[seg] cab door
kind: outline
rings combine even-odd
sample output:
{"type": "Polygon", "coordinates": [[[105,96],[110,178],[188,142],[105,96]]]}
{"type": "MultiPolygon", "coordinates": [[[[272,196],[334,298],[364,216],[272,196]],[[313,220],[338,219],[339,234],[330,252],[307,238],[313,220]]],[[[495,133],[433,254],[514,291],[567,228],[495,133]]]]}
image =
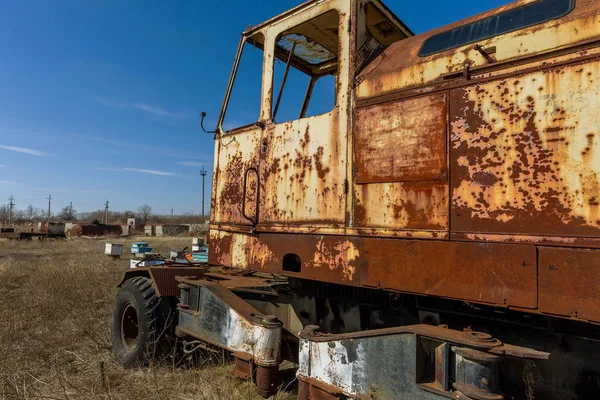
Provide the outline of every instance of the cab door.
{"type": "Polygon", "coordinates": [[[256,225],[258,221],[258,184],[259,146],[265,125],[262,121],[262,66],[264,62],[264,35],[260,32],[243,35],[236,57],[234,67],[218,124],[217,133],[215,137],[215,165],[211,213],[211,223],[225,229],[245,231],[256,225]]]}
{"type": "Polygon", "coordinates": [[[259,230],[273,231],[285,227],[286,231],[343,231],[345,225],[347,185],[347,158],[349,42],[348,37],[349,13],[339,8],[349,7],[348,2],[327,2],[318,4],[289,20],[285,20],[269,29],[267,36],[267,52],[271,51],[275,62],[265,64],[267,92],[272,94],[267,98],[271,119],[261,137],[260,150],[260,187],[259,230]],[[330,95],[327,100],[327,89],[330,95]]]}

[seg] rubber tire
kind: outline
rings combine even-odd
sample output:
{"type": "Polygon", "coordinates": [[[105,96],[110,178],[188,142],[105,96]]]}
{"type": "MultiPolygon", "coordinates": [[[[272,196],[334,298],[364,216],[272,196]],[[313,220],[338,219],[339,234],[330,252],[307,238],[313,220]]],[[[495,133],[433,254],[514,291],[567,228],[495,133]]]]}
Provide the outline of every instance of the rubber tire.
{"type": "Polygon", "coordinates": [[[133,277],[122,284],[116,296],[113,312],[112,325],[112,342],[113,354],[122,365],[128,367],[144,367],[149,365],[150,361],[157,362],[167,355],[172,347],[170,343],[176,320],[176,310],[171,298],[158,298],[152,281],[146,277],[133,277]],[[137,317],[137,341],[129,346],[123,341],[122,328],[123,314],[127,308],[133,308],[137,317]]]}

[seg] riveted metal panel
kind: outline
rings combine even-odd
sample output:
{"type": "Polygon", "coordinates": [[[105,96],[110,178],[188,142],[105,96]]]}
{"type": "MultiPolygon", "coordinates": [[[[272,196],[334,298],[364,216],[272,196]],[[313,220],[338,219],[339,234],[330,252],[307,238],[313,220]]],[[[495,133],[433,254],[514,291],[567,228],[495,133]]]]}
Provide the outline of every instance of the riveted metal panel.
{"type": "Polygon", "coordinates": [[[337,283],[352,286],[366,286],[419,294],[444,297],[490,304],[536,309],[537,305],[537,263],[535,246],[511,244],[488,244],[370,238],[343,236],[262,234],[257,236],[211,231],[211,262],[260,271],[279,273],[324,282],[337,283]],[[301,271],[285,271],[283,258],[290,253],[297,255],[301,261],[301,271]]]}
{"type": "MultiPolygon", "coordinates": [[[[213,194],[211,221],[219,223],[240,224],[250,224],[249,220],[243,216],[242,210],[244,202],[244,177],[249,169],[256,168],[258,164],[258,151],[261,129],[257,127],[252,127],[220,138],[216,146],[218,150],[216,164],[213,194]]],[[[250,202],[256,202],[256,197],[246,199],[247,213],[257,206],[250,202]]]]}
{"type": "Polygon", "coordinates": [[[448,212],[449,202],[448,189],[448,182],[407,182],[403,183],[383,183],[363,185],[355,185],[354,226],[359,227],[412,230],[447,230],[449,218],[448,212]]]}
{"type": "Polygon", "coordinates": [[[447,177],[446,165],[447,95],[445,93],[360,108],[356,111],[355,128],[355,143],[354,147],[356,175],[355,179],[357,183],[400,182],[443,180],[447,177]]]}
{"type": "Polygon", "coordinates": [[[414,241],[386,239],[363,238],[360,243],[360,255],[368,261],[367,275],[364,279],[364,284],[371,286],[427,295],[461,299],[493,304],[522,307],[535,309],[537,305],[537,279],[536,248],[530,245],[461,243],[457,242],[414,241]]]}
{"type": "Polygon", "coordinates": [[[553,68],[521,76],[453,90],[451,98],[452,231],[579,236],[596,236],[600,234],[600,113],[600,84],[598,80],[600,64],[597,60],[563,67],[553,68]]]}
{"type": "Polygon", "coordinates": [[[600,293],[598,289],[600,285],[600,252],[596,250],[588,250],[557,248],[539,248],[539,293],[540,311],[545,313],[586,320],[600,322],[600,293]]]}

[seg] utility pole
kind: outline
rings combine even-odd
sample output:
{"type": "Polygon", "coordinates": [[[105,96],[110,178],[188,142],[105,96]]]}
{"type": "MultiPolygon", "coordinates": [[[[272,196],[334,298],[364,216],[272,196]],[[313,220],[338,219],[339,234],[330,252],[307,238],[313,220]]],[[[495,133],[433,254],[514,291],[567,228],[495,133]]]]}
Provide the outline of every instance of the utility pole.
{"type": "Polygon", "coordinates": [[[72,210],[72,202],[70,202],[69,207],[69,211],[68,216],[69,220],[72,220],[73,219],[72,210]]]}
{"type": "Polygon", "coordinates": [[[202,171],[201,169],[200,174],[202,177],[202,222],[205,222],[205,176],[207,175],[207,171],[205,169],[203,165],[202,167],[202,171]]]}
{"type": "Polygon", "coordinates": [[[48,213],[47,217],[48,229],[48,234],[50,231],[50,227],[51,209],[51,203],[52,197],[50,194],[47,199],[48,201],[48,213]]]}
{"type": "Polygon", "coordinates": [[[175,209],[171,208],[171,215],[170,213],[171,221],[174,217],[174,210],[175,209]]]}
{"type": "Polygon", "coordinates": [[[107,225],[108,225],[108,215],[109,205],[109,201],[106,201],[105,205],[104,218],[104,224],[107,225]]]}
{"type": "Polygon", "coordinates": [[[14,204],[14,197],[11,195],[9,199],[9,207],[8,224],[10,225],[12,221],[12,216],[14,204]]]}

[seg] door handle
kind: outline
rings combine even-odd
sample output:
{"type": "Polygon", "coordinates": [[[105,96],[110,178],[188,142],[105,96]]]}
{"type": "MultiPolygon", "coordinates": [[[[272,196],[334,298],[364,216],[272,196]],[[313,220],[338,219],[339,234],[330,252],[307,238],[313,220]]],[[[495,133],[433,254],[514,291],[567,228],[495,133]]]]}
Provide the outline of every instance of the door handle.
{"type": "Polygon", "coordinates": [[[261,152],[263,153],[267,153],[268,149],[268,141],[266,138],[262,140],[261,145],[261,152]]]}
{"type": "Polygon", "coordinates": [[[256,226],[258,223],[260,194],[260,189],[259,174],[256,168],[251,167],[247,169],[244,175],[243,189],[242,200],[242,216],[247,220],[251,222],[253,226],[256,226]],[[256,190],[255,199],[256,203],[255,208],[255,215],[251,216],[246,214],[246,200],[247,196],[248,176],[251,172],[256,174],[256,190]]]}

